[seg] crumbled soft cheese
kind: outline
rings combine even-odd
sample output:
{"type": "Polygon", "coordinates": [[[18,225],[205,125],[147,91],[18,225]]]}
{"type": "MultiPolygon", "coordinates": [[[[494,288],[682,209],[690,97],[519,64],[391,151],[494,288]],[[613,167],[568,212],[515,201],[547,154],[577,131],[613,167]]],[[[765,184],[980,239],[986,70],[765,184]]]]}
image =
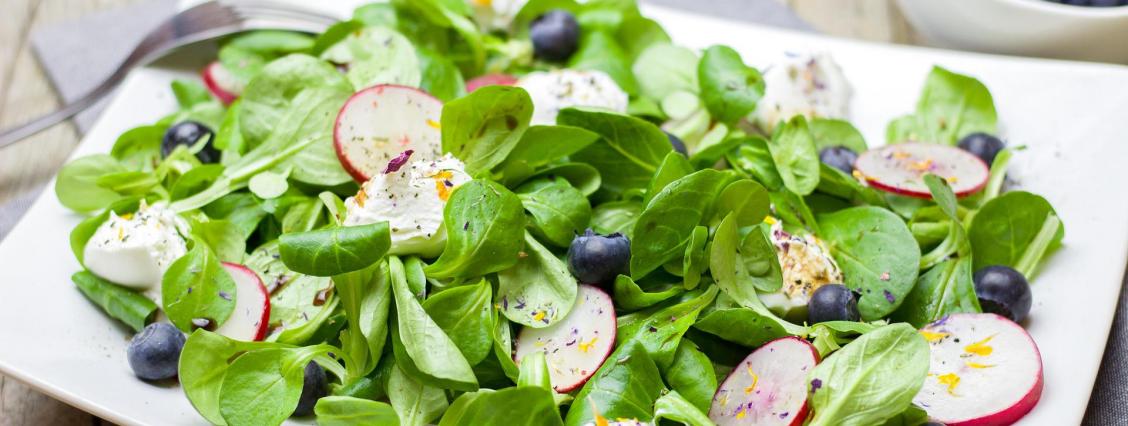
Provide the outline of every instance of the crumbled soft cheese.
{"type": "Polygon", "coordinates": [[[557,115],[560,110],[570,107],[589,107],[605,109],[625,114],[628,106],[628,96],[607,74],[600,71],[587,71],[563,69],[544,72],[533,72],[521,78],[517,84],[528,92],[534,104],[534,112],[531,124],[555,124],[557,115]]]}
{"type": "Polygon", "coordinates": [[[159,283],[168,267],[187,252],[187,244],[183,234],[187,234],[187,224],[163,203],[147,206],[143,201],[137,212],[120,216],[112,212],[91,237],[84,249],[84,264],[92,273],[117,284],[142,290],[150,289],[159,283]]]}
{"type": "Polygon", "coordinates": [[[843,282],[842,273],[835,261],[821,241],[811,235],[796,235],[783,230],[782,224],[777,221],[770,228],[770,238],[775,248],[782,271],[783,284],[779,292],[765,295],[765,303],[771,306],[781,308],[786,313],[792,309],[805,307],[813,291],[826,284],[843,282]]]}
{"type": "Polygon", "coordinates": [[[529,0],[467,0],[474,11],[475,19],[482,27],[488,31],[497,30],[508,30],[513,21],[516,16],[529,0]]]}
{"type": "Polygon", "coordinates": [[[398,255],[415,254],[430,257],[438,255],[445,246],[446,231],[443,225],[443,211],[451,192],[457,187],[471,180],[461,161],[448,154],[435,160],[421,159],[390,173],[376,175],[363,184],[359,192],[345,201],[347,215],[344,225],[349,226],[388,221],[391,234],[391,247],[389,253],[398,255]]]}
{"type": "Polygon", "coordinates": [[[852,89],[841,69],[828,53],[816,53],[798,54],[788,53],[783,61],[766,69],[763,76],[766,85],[765,94],[758,104],[754,113],[755,123],[769,134],[780,121],[785,121],[796,115],[803,115],[809,118],[847,118],[852,94],[852,89]]]}

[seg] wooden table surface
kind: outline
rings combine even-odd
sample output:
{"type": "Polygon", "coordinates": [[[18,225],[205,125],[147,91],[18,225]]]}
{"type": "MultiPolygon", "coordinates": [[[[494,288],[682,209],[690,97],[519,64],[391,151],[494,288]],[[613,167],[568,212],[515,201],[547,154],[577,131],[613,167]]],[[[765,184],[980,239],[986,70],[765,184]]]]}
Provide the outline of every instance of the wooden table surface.
{"type": "MultiPolygon", "coordinates": [[[[92,12],[132,3],[140,0],[3,0],[5,13],[0,14],[0,127],[12,126],[53,110],[60,106],[55,92],[36,59],[28,41],[32,31],[43,26],[75,19],[92,12]]],[[[915,44],[918,40],[892,0],[778,0],[790,5],[804,18],[819,30],[829,34],[879,41],[915,44]]],[[[24,143],[0,149],[0,204],[40,187],[51,178],[78,142],[80,136],[72,124],[64,123],[33,137],[24,143]]],[[[108,423],[33,390],[18,381],[0,376],[0,426],[35,425],[67,426],[78,425],[99,425],[108,423]]]]}

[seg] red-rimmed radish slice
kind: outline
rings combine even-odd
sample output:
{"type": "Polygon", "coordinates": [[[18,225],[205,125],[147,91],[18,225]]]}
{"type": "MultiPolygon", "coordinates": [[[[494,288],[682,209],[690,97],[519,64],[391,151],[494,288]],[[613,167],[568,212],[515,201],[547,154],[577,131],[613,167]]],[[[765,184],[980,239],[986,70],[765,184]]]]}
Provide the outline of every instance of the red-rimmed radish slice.
{"type": "Polygon", "coordinates": [[[261,340],[266,336],[270,314],[270,301],[268,292],[257,273],[242,265],[223,261],[223,268],[230,274],[236,285],[235,308],[228,319],[214,331],[219,334],[236,340],[249,341],[256,341],[261,340]]]}
{"type": "Polygon", "coordinates": [[[1011,425],[1028,413],[1039,401],[1043,387],[1043,374],[1040,353],[1035,343],[1021,326],[1006,318],[995,314],[961,313],[953,314],[923,328],[920,332],[930,344],[931,360],[929,373],[922,388],[914,399],[914,403],[924,409],[931,419],[951,426],[1011,425]]]}
{"type": "Polygon", "coordinates": [[[953,146],[929,143],[911,142],[884,146],[872,149],[861,154],[854,164],[855,170],[873,187],[897,194],[920,198],[930,198],[931,195],[922,177],[931,173],[947,180],[956,196],[967,196],[983,188],[988,178],[989,168],[983,161],[973,154],[953,146]]]}
{"type": "Polygon", "coordinates": [[[517,84],[518,79],[516,77],[505,74],[488,74],[473,78],[466,83],[466,90],[468,93],[485,86],[498,85],[512,86],[517,84]]]}
{"type": "Polygon", "coordinates": [[[205,85],[214,96],[226,105],[230,104],[240,96],[245,85],[234,75],[228,71],[217,60],[207,65],[201,72],[201,76],[205,85]]]}
{"type": "Polygon", "coordinates": [[[415,153],[413,159],[435,159],[441,155],[441,143],[440,122],[443,103],[421,89],[396,85],[378,85],[361,90],[348,99],[337,116],[334,131],[335,148],[338,158],[347,172],[358,182],[363,182],[384,171],[390,161],[410,149],[415,153]]]}
{"type": "Polygon", "coordinates": [[[820,360],[815,348],[805,340],[797,337],[784,337],[764,344],[739,363],[719,387],[709,411],[709,418],[719,425],[777,425],[798,426],[804,422],[808,413],[807,399],[808,393],[807,375],[820,360]]]}
{"type": "Polygon", "coordinates": [[[523,327],[516,340],[515,361],[519,364],[525,355],[538,351],[544,351],[549,371],[550,381],[556,391],[562,393],[568,392],[581,386],[591,377],[613,350],[616,336],[617,322],[611,296],[596,287],[588,285],[579,285],[576,303],[565,317],[553,325],[543,328],[523,327]]]}

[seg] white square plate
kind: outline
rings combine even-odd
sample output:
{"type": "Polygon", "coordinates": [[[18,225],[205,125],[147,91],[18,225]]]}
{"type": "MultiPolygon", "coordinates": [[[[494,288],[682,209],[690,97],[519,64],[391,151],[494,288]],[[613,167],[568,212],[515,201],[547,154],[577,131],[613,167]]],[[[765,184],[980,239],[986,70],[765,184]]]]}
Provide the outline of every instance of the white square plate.
{"type": "MultiPolygon", "coordinates": [[[[872,44],[801,34],[715,19],[647,6],[643,11],[663,24],[677,43],[698,49],[716,43],[734,46],[749,62],[762,68],[780,57],[785,50],[831,50],[855,88],[852,118],[872,145],[882,142],[886,121],[912,111],[924,79],[933,63],[980,78],[993,92],[1004,134],[1011,145],[1027,145],[1009,169],[1020,188],[1044,195],[1056,207],[1066,226],[1065,247],[1053,255],[1033,284],[1034,303],[1028,328],[1042,351],[1046,377],[1042,401],[1021,424],[1053,425],[1076,424],[1081,420],[1099,366],[1113,316],[1128,253],[1128,198],[1122,190],[1128,182],[1127,122],[1122,115],[1128,108],[1128,67],[1011,58],[872,44]]],[[[68,233],[82,218],[62,208],[51,191],[45,192],[0,247],[0,371],[82,409],[120,424],[175,425],[204,424],[177,387],[156,387],[134,378],[124,358],[129,331],[105,316],[73,287],[69,276],[80,268],[69,250],[68,233]]],[[[118,135],[129,128],[152,122],[175,108],[167,83],[174,77],[191,76],[191,71],[148,68],[134,72],[73,155],[108,152],[118,135]]]]}

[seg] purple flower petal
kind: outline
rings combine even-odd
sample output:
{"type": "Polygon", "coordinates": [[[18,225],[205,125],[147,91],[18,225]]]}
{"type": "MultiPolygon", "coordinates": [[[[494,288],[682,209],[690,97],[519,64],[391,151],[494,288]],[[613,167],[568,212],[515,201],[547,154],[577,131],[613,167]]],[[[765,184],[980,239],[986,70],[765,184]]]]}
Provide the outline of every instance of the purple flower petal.
{"type": "Polygon", "coordinates": [[[394,173],[400,170],[401,167],[405,165],[413,153],[413,150],[405,150],[400,154],[396,157],[390,160],[386,168],[383,172],[383,174],[387,174],[394,173]]]}

